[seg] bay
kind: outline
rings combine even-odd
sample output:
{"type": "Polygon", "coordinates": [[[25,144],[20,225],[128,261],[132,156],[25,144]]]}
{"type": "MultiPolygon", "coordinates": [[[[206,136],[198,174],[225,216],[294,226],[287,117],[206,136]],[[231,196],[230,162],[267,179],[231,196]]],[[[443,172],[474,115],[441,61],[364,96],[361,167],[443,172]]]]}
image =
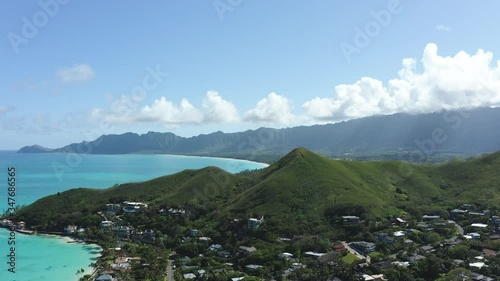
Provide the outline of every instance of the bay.
{"type": "MultiPolygon", "coordinates": [[[[264,168],[267,164],[232,159],[149,154],[104,155],[70,154],[49,153],[45,154],[19,154],[14,151],[0,151],[0,210],[4,211],[8,208],[7,179],[7,167],[16,167],[16,205],[26,205],[34,202],[40,198],[73,188],[83,187],[94,188],[107,188],[121,183],[142,181],[179,172],[188,169],[198,169],[210,166],[215,166],[232,173],[248,170],[264,168]]],[[[29,236],[16,233],[16,274],[8,273],[8,263],[11,245],[7,245],[10,231],[0,228],[0,280],[14,280],[18,281],[45,280],[59,281],[78,280],[77,270],[83,268],[86,274],[91,272],[90,263],[96,260],[99,255],[100,249],[95,245],[68,243],[63,238],[46,236],[29,236]]]]}
{"type": "Polygon", "coordinates": [[[78,280],[83,274],[77,275],[77,271],[83,268],[85,274],[89,274],[93,271],[89,264],[98,260],[101,249],[98,245],[94,245],[71,243],[67,243],[65,239],[53,236],[35,235],[23,235],[16,232],[15,241],[15,246],[8,245],[7,241],[10,236],[10,232],[6,229],[0,229],[0,249],[1,259],[0,274],[0,280],[4,281],[37,281],[41,280],[64,281],[78,280]],[[11,254],[10,247],[15,247],[15,273],[8,272],[10,265],[7,263],[11,260],[7,255],[11,254]]]}
{"type": "Polygon", "coordinates": [[[216,166],[229,172],[234,173],[249,169],[258,169],[268,166],[266,164],[242,160],[219,158],[148,154],[102,155],[49,153],[35,154],[20,154],[10,151],[0,151],[0,210],[6,210],[7,186],[7,167],[16,167],[16,203],[20,205],[27,205],[45,196],[55,194],[73,188],[83,187],[96,188],[107,188],[120,183],[143,181],[158,177],[175,173],[188,169],[198,169],[210,166],[216,166]],[[2,182],[5,187],[2,192],[2,182]]]}

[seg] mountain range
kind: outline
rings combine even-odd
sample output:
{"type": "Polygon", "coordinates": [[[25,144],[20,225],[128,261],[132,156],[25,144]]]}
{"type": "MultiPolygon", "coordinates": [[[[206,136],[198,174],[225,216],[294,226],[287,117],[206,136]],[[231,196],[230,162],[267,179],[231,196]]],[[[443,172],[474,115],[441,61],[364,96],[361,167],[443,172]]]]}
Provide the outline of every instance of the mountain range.
{"type": "Polygon", "coordinates": [[[61,148],[51,149],[36,145],[23,147],[17,152],[22,153],[68,152],[102,154],[158,153],[242,158],[252,160],[267,160],[261,156],[270,154],[272,162],[296,147],[303,147],[325,156],[348,158],[359,160],[368,159],[390,159],[409,160],[415,162],[424,162],[437,155],[470,155],[500,151],[500,108],[477,108],[463,111],[444,111],[426,114],[413,115],[400,113],[391,115],[375,116],[363,118],[332,124],[305,126],[279,129],[263,128],[234,133],[224,133],[220,131],[186,138],[170,133],[149,132],[145,134],[127,133],[116,135],[103,135],[93,141],[70,144],[61,148]]]}

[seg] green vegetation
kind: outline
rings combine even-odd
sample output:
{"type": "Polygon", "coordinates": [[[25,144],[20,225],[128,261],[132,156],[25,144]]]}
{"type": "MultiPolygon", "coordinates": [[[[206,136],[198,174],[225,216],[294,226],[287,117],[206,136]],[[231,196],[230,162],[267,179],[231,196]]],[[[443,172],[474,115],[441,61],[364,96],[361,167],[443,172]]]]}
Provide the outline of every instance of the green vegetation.
{"type": "Polygon", "coordinates": [[[146,202],[152,206],[183,206],[198,218],[204,217],[211,220],[216,217],[258,216],[263,215],[276,221],[275,227],[286,231],[288,225],[295,226],[287,231],[296,234],[308,232],[321,232],[326,225],[337,220],[343,215],[357,215],[365,219],[383,218],[409,212],[415,215],[424,212],[436,212],[449,207],[454,203],[473,203],[494,210],[500,200],[500,172],[500,153],[464,161],[457,161],[435,166],[426,166],[394,161],[359,162],[334,160],[319,156],[303,148],[298,148],[267,168],[254,172],[231,174],[212,166],[199,170],[189,170],[144,182],[123,184],[105,190],[80,188],[70,190],[43,198],[16,212],[16,219],[21,219],[39,230],[59,230],[68,224],[95,225],[103,219],[97,213],[107,203],[118,203],[126,200],[146,202]]]}
{"type": "Polygon", "coordinates": [[[360,260],[353,254],[349,252],[341,259],[344,263],[345,263],[350,265],[356,261],[360,260]]]}
{"type": "MultiPolygon", "coordinates": [[[[465,204],[474,204],[477,210],[491,210],[492,214],[498,213],[500,171],[500,153],[437,165],[421,165],[395,161],[358,162],[328,159],[301,148],[297,148],[265,169],[232,174],[218,168],[210,167],[198,170],[189,170],[143,182],[122,184],[104,190],[81,188],[70,190],[43,198],[17,211],[13,219],[25,221],[30,228],[40,231],[61,232],[69,224],[85,228],[85,232],[76,235],[80,238],[97,242],[105,249],[97,265],[107,269],[118,256],[140,256],[141,262],[133,262],[130,270],[119,273],[122,279],[155,280],[160,272],[165,272],[169,258],[175,259],[177,279],[182,280],[182,274],[188,274],[201,269],[211,269],[201,280],[227,280],[231,277],[245,276],[249,280],[326,280],[332,273],[344,280],[353,280],[355,266],[364,262],[351,253],[336,252],[332,247],[335,241],[367,241],[377,246],[369,255],[372,263],[410,260],[418,254],[426,256],[408,268],[397,267],[383,271],[390,280],[451,280],[462,271],[450,271],[456,267],[453,258],[471,262],[486,247],[493,250],[500,250],[500,244],[488,239],[486,230],[476,230],[470,224],[487,222],[488,217],[461,216],[454,219],[464,227],[465,233],[480,232],[481,240],[463,241],[460,245],[428,252],[419,247],[436,248],[445,241],[458,239],[455,224],[447,222],[450,210],[465,204]],[[120,251],[114,251],[118,239],[116,230],[100,227],[100,222],[110,217],[119,226],[126,226],[139,231],[152,230],[155,239],[120,237],[125,243],[120,251]],[[125,213],[121,206],[110,213],[106,204],[119,204],[125,201],[143,202],[149,205],[134,213],[125,213]],[[424,215],[438,215],[442,218],[430,222],[431,230],[418,224],[424,215]],[[256,229],[250,229],[247,225],[248,218],[263,218],[264,222],[256,229]],[[344,215],[357,216],[361,220],[351,224],[342,221],[344,215]],[[248,255],[240,253],[239,246],[256,247],[255,251],[248,255]],[[377,238],[382,233],[394,239],[389,243],[377,238]],[[403,225],[394,223],[396,217],[404,217],[407,221],[403,225]],[[294,256],[290,260],[276,257],[283,253],[294,256]],[[310,251],[325,254],[318,258],[311,257],[310,251]],[[394,236],[395,231],[404,231],[404,238],[394,236]],[[186,212],[173,215],[170,208],[186,212]],[[210,250],[209,245],[219,245],[220,250],[210,250]],[[211,237],[207,240],[198,240],[199,237],[211,237]],[[404,239],[411,239],[408,245],[404,239]]],[[[498,259],[481,273],[499,275],[498,259]]]]}

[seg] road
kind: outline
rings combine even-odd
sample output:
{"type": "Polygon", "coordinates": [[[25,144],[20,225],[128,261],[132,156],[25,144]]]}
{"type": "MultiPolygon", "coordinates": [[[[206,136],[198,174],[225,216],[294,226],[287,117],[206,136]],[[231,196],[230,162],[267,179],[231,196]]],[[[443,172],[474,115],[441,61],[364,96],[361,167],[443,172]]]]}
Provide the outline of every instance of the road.
{"type": "Polygon", "coordinates": [[[459,234],[463,236],[464,234],[464,230],[459,224],[452,220],[448,220],[448,223],[452,223],[455,224],[456,227],[459,233],[459,234]]]}
{"type": "Polygon", "coordinates": [[[167,281],[167,280],[170,281],[174,281],[173,273],[172,262],[173,262],[172,260],[168,260],[167,265],[167,276],[165,276],[164,280],[167,281]]]}

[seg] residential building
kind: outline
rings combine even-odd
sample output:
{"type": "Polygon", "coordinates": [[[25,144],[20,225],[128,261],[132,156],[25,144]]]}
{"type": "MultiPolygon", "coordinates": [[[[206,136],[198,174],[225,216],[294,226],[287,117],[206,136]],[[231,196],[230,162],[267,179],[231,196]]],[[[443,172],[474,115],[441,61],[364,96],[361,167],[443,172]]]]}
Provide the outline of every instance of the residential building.
{"type": "Polygon", "coordinates": [[[100,227],[103,228],[108,228],[112,227],[114,223],[111,221],[103,221],[100,223],[100,227]]]}
{"type": "Polygon", "coordinates": [[[132,229],[131,227],[127,226],[121,226],[117,227],[113,227],[112,230],[115,234],[116,235],[120,238],[124,239],[128,239],[130,236],[132,229]]]}
{"type": "Polygon", "coordinates": [[[96,279],[95,277],[94,281],[114,281],[118,280],[110,275],[106,274],[103,274],[99,275],[96,279]]]}
{"type": "Polygon", "coordinates": [[[279,259],[285,259],[287,260],[293,257],[293,254],[285,252],[281,253],[278,256],[279,259]]]}
{"type": "Polygon", "coordinates": [[[106,204],[106,208],[105,212],[114,214],[120,210],[121,209],[121,205],[119,204],[106,204]]]}
{"type": "Polygon", "coordinates": [[[455,209],[451,211],[450,212],[450,216],[452,219],[456,219],[458,216],[462,216],[467,214],[469,212],[466,210],[459,209],[455,209]]]}
{"type": "Polygon", "coordinates": [[[252,218],[249,219],[247,225],[248,229],[252,229],[250,230],[256,229],[263,223],[264,219],[263,215],[260,219],[252,218]]]}
{"type": "Polygon", "coordinates": [[[342,216],[342,221],[343,225],[356,225],[360,223],[360,218],[356,216],[345,215],[347,216],[342,216]]]}
{"type": "Polygon", "coordinates": [[[196,279],[198,277],[193,273],[186,273],[188,274],[183,274],[184,279],[188,279],[188,280],[192,279],[196,279]]]}
{"type": "Polygon", "coordinates": [[[123,201],[124,208],[123,206],[123,211],[127,212],[132,213],[138,212],[141,208],[147,208],[148,206],[147,204],[139,202],[133,202],[125,201],[124,203],[123,201]]]}
{"type": "Polygon", "coordinates": [[[186,210],[179,208],[164,208],[159,211],[160,214],[163,215],[177,216],[186,215],[186,210]]]}
{"type": "Polygon", "coordinates": [[[422,220],[425,221],[430,221],[440,219],[441,217],[437,215],[423,215],[422,220]]]}
{"type": "Polygon", "coordinates": [[[407,223],[407,221],[403,219],[398,217],[398,219],[397,217],[394,221],[394,223],[401,226],[402,225],[406,225],[407,223]]]}
{"type": "Polygon", "coordinates": [[[388,244],[392,244],[394,242],[394,238],[389,236],[389,234],[387,233],[378,233],[377,235],[376,233],[377,239],[380,243],[381,242],[388,244]]]}
{"type": "Polygon", "coordinates": [[[199,237],[198,240],[200,242],[208,243],[211,239],[212,238],[206,237],[199,237]]]}
{"type": "Polygon", "coordinates": [[[477,223],[473,223],[472,222],[471,227],[481,228],[485,228],[489,226],[487,224],[477,223]]]}
{"type": "Polygon", "coordinates": [[[321,253],[309,251],[307,252],[305,252],[304,255],[316,258],[319,258],[327,254],[325,253],[321,253]]]}
{"type": "Polygon", "coordinates": [[[252,264],[248,264],[250,265],[246,265],[245,268],[248,270],[252,270],[250,271],[256,270],[262,268],[262,266],[260,265],[252,264]]]}
{"type": "Polygon", "coordinates": [[[419,252],[423,254],[428,253],[434,252],[435,251],[434,247],[429,245],[424,245],[426,246],[423,246],[419,248],[419,252]]]}
{"type": "Polygon", "coordinates": [[[11,227],[13,225],[12,221],[11,221],[7,219],[3,219],[1,223],[0,223],[2,227],[11,227]]]}
{"type": "Polygon", "coordinates": [[[77,226],[73,225],[69,225],[64,228],[64,232],[68,235],[74,234],[77,230],[78,229],[77,226]]]}
{"type": "Polygon", "coordinates": [[[403,231],[397,231],[393,233],[393,236],[397,238],[400,238],[405,236],[407,234],[403,231]]]}
{"type": "Polygon", "coordinates": [[[213,244],[207,249],[210,251],[218,251],[222,249],[222,245],[218,244],[213,244]]]}
{"type": "Polygon", "coordinates": [[[362,241],[357,241],[359,242],[351,242],[349,245],[356,250],[364,254],[367,254],[376,250],[376,246],[374,243],[362,241]]]}
{"type": "Polygon", "coordinates": [[[239,248],[239,252],[240,252],[246,255],[250,255],[251,254],[257,250],[255,247],[240,246],[239,248]]]}

